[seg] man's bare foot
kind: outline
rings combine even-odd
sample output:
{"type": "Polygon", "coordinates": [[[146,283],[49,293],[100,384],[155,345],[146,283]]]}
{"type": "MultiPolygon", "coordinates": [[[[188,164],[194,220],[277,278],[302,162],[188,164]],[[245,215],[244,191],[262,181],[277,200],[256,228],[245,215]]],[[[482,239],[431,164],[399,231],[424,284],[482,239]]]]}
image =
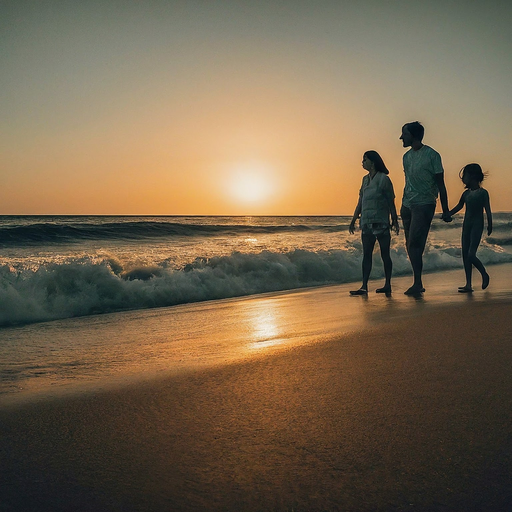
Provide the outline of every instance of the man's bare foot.
{"type": "Polygon", "coordinates": [[[424,292],[425,292],[425,288],[422,286],[414,285],[412,286],[404,292],[405,295],[409,295],[413,296],[415,295],[419,295],[424,292]]]}
{"type": "Polygon", "coordinates": [[[473,291],[472,287],[468,286],[463,286],[465,287],[459,287],[458,290],[459,293],[472,293],[473,291]]]}
{"type": "Polygon", "coordinates": [[[489,274],[485,273],[482,277],[482,289],[486,289],[487,288],[489,284],[490,278],[489,274]]]}
{"type": "Polygon", "coordinates": [[[350,291],[350,295],[357,296],[363,295],[367,295],[368,293],[366,289],[364,288],[359,288],[361,289],[357,290],[350,291]]]}

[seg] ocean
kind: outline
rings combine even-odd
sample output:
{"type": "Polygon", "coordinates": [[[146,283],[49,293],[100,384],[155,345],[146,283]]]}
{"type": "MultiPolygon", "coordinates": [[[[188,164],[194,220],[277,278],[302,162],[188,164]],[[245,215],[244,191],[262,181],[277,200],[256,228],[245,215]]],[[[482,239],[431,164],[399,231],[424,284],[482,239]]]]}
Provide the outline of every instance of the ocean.
{"type": "MultiPolygon", "coordinates": [[[[362,260],[360,235],[347,232],[351,217],[62,217],[0,217],[0,402],[102,385],[137,376],[143,378],[226,363],[274,349],[280,349],[347,332],[367,324],[411,315],[418,308],[400,292],[409,285],[410,266],[406,256],[403,233],[393,237],[391,250],[396,280],[393,298],[372,297],[366,305],[349,297],[349,287],[360,285],[362,260]]],[[[464,300],[455,288],[464,281],[460,251],[461,215],[448,225],[435,218],[425,255],[425,272],[429,272],[427,301],[464,300]]],[[[510,295],[512,275],[508,263],[512,261],[512,213],[497,213],[494,220],[494,233],[482,242],[478,255],[486,265],[506,263],[489,268],[492,283],[485,293],[475,293],[475,300],[510,295]]],[[[384,276],[379,250],[375,250],[372,279],[384,276]]]]}
{"type": "MultiPolygon", "coordinates": [[[[145,309],[307,287],[360,281],[361,276],[361,245],[359,232],[351,236],[348,231],[350,216],[328,217],[223,217],[45,216],[1,216],[0,224],[0,327],[19,325],[120,311],[145,309]]],[[[461,225],[463,216],[459,215],[449,225],[438,218],[434,220],[425,255],[425,272],[435,272],[462,267],[460,248],[461,225]]],[[[512,213],[496,213],[494,217],[494,232],[481,243],[479,255],[485,265],[512,261],[512,213]]],[[[391,249],[395,276],[410,274],[402,233],[393,237],[391,249]]],[[[380,256],[375,250],[372,278],[384,276],[380,256]]]]}

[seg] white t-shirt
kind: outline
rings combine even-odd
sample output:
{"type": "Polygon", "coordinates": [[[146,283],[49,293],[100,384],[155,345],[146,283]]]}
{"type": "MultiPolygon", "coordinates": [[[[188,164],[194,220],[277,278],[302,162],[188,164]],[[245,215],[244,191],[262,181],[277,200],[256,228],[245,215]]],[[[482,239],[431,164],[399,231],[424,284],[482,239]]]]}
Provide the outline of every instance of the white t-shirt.
{"type": "Polygon", "coordinates": [[[440,155],[434,149],[424,144],[419,150],[415,151],[412,148],[403,155],[403,163],[405,178],[405,184],[402,202],[403,206],[409,207],[420,205],[435,205],[439,190],[434,176],[444,172],[440,155]]]}
{"type": "Polygon", "coordinates": [[[371,224],[382,224],[389,225],[390,219],[390,207],[393,202],[395,196],[392,183],[388,176],[378,171],[371,180],[369,174],[364,175],[360,191],[360,195],[362,199],[361,208],[361,226],[371,224]]]}

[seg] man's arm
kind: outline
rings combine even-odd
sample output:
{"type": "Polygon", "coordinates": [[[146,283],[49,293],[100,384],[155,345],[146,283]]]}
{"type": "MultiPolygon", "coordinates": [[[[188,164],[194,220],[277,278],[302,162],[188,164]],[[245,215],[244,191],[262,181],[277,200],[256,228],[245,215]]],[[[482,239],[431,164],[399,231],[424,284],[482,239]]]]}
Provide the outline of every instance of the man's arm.
{"type": "Polygon", "coordinates": [[[448,201],[447,192],[444,180],[444,173],[438,173],[434,175],[439,192],[439,196],[443,212],[442,217],[445,222],[451,222],[451,217],[449,213],[448,201]]]}

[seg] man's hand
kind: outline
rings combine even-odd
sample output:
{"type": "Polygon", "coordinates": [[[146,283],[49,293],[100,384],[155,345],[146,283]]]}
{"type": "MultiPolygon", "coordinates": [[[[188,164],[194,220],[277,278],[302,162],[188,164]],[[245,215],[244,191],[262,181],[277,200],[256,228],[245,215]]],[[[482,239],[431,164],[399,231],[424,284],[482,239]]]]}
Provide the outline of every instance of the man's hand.
{"type": "Polygon", "coordinates": [[[349,232],[350,234],[354,234],[355,230],[355,221],[352,221],[349,226],[349,232]]]}

